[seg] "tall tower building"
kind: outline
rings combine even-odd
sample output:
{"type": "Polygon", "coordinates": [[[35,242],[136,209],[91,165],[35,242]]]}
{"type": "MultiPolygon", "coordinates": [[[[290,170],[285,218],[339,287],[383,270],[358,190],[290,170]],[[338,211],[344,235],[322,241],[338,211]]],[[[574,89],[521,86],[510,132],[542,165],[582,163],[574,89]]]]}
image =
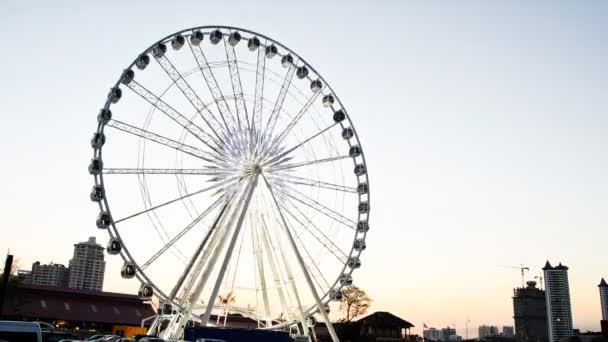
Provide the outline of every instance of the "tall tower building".
{"type": "Polygon", "coordinates": [[[605,278],[602,278],[600,284],[598,285],[600,293],[600,297],[602,314],[602,320],[604,321],[608,321],[608,285],[604,279],[605,278]]]}
{"type": "Polygon", "coordinates": [[[90,237],[88,241],[79,243],[74,245],[74,254],[69,263],[69,279],[68,288],[83,289],[97,291],[102,291],[103,287],[104,274],[105,270],[104,249],[101,245],[97,244],[95,237],[90,237]]]}
{"type": "Polygon", "coordinates": [[[548,322],[549,342],[557,342],[566,337],[573,336],[573,331],[572,315],[569,288],[568,275],[568,267],[561,264],[553,268],[548,260],[543,270],[544,272],[548,322]]]}
{"type": "Polygon", "coordinates": [[[547,315],[545,291],[536,287],[536,281],[528,281],[526,288],[516,288],[514,291],[513,301],[514,309],[515,335],[518,342],[548,342],[548,334],[547,315]]]}

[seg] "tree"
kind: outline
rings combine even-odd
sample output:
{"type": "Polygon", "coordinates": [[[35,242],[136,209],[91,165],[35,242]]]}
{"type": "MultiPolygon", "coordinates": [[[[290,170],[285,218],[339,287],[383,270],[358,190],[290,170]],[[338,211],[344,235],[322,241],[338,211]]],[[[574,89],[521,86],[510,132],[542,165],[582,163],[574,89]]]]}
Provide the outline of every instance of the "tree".
{"type": "Polygon", "coordinates": [[[339,309],[345,313],[345,317],[339,320],[341,322],[351,322],[353,319],[366,313],[370,306],[372,301],[365,291],[356,286],[352,285],[344,288],[342,298],[340,301],[339,309]]]}

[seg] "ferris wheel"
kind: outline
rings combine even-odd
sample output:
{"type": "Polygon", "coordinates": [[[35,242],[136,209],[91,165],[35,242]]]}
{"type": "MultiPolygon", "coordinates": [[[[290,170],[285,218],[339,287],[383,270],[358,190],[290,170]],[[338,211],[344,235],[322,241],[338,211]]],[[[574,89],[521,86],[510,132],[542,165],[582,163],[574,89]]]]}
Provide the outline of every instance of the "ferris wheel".
{"type": "Polygon", "coordinates": [[[121,277],[140,281],[139,294],[144,299],[159,298],[159,314],[149,330],[165,338],[180,339],[189,320],[212,326],[224,323],[229,312],[257,320],[259,329],[295,329],[298,334],[309,335],[315,316],[325,322],[334,341],[338,340],[328,318],[329,302],[342,299],[341,288],[351,284],[353,271],[361,266],[361,253],[366,247],[370,206],[368,174],[362,147],[347,110],[322,76],[300,56],[282,44],[264,35],[243,29],[224,26],[205,26],[183,30],[161,39],[146,49],[122,72],[97,117],[98,125],[91,142],[94,152],[89,168],[96,182],[89,197],[99,205],[100,213],[95,224],[110,234],[106,252],[122,257],[121,277]]]}

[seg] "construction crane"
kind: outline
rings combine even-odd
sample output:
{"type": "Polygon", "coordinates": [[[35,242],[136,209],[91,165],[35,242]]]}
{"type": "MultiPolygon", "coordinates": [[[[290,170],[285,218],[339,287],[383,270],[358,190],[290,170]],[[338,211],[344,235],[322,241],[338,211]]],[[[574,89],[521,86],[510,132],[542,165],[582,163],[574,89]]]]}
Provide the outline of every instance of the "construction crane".
{"type": "Polygon", "coordinates": [[[521,266],[512,266],[500,265],[500,267],[508,268],[519,269],[521,272],[522,284],[522,288],[525,288],[525,271],[530,271],[530,268],[521,264],[519,265],[521,266]]]}

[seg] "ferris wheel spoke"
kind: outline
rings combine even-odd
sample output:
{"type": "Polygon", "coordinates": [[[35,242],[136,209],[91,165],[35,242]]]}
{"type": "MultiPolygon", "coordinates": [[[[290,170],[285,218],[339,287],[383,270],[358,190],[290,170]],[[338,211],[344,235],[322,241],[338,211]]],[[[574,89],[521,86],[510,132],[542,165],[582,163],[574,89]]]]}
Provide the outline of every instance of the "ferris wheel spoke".
{"type": "Polygon", "coordinates": [[[295,205],[291,201],[287,200],[286,203],[289,203],[298,213],[302,220],[301,220],[294,214],[288,209],[286,205],[282,205],[282,208],[312,236],[341,263],[346,263],[348,258],[347,254],[334,243],[318,226],[314,224],[310,218],[306,215],[295,205]],[[311,226],[314,229],[310,229],[311,226]],[[308,224],[304,223],[307,222],[308,224]]]}
{"type": "Polygon", "coordinates": [[[149,131],[148,131],[114,119],[108,122],[107,126],[138,137],[151,141],[158,144],[163,145],[181,152],[206,161],[212,163],[216,163],[216,157],[195,147],[188,145],[149,131]]]}
{"type": "MultiPolygon", "coordinates": [[[[312,95],[300,110],[297,115],[293,117],[292,121],[286,126],[284,130],[279,133],[275,141],[271,147],[272,147],[275,148],[279,146],[285,138],[291,131],[296,125],[305,113],[307,113],[311,106],[321,93],[320,90],[312,95]]],[[[271,149],[272,154],[272,148],[271,149]]]]}
{"type": "Polygon", "coordinates": [[[241,126],[241,116],[243,116],[247,129],[250,130],[250,124],[242,87],[241,79],[235,50],[234,46],[230,44],[228,40],[224,38],[225,51],[230,73],[231,81],[237,114],[239,129],[243,130],[241,126]]]}
{"type": "Polygon", "coordinates": [[[203,137],[207,137],[208,139],[217,143],[212,136],[202,129],[161,99],[160,97],[156,95],[134,80],[127,85],[127,87],[137,94],[172,120],[182,127],[198,140],[220,156],[223,157],[223,152],[218,149],[207,142],[203,137]]]}
{"type": "Polygon", "coordinates": [[[141,266],[141,270],[145,270],[149,266],[178,241],[187,233],[193,228],[213,210],[217,207],[223,202],[224,198],[220,197],[204,211],[190,223],[184,228],[159,250],[154,254],[141,266]]]}
{"type": "Polygon", "coordinates": [[[294,189],[281,188],[281,194],[291,198],[296,201],[306,206],[347,227],[353,230],[356,230],[356,223],[350,219],[335,211],[329,208],[315,200],[310,198],[294,189]],[[292,193],[295,193],[303,197],[305,199],[299,198],[292,193]]]}
{"type": "Polygon", "coordinates": [[[353,158],[349,155],[342,155],[344,156],[340,156],[327,158],[296,163],[290,164],[286,164],[272,167],[276,170],[284,170],[296,168],[323,163],[331,162],[344,159],[351,158],[353,158]]]}
{"type": "MultiPolygon", "coordinates": [[[[265,69],[265,61],[266,59],[264,49],[259,46],[258,51],[256,69],[255,91],[254,98],[254,107],[252,115],[252,126],[253,128],[251,134],[261,131],[262,127],[262,123],[263,95],[264,91],[265,69]]],[[[254,137],[257,143],[262,135],[254,137]]]]}
{"type": "Polygon", "coordinates": [[[199,194],[221,187],[225,187],[229,188],[230,183],[236,181],[237,177],[232,177],[208,187],[196,191],[179,197],[162,203],[139,212],[130,215],[118,220],[114,221],[115,224],[125,221],[138,216],[163,207],[168,205],[199,194]]]}
{"type": "Polygon", "coordinates": [[[335,123],[321,130],[310,137],[302,141],[296,145],[283,152],[263,163],[262,165],[265,166],[276,164],[282,160],[280,159],[285,157],[299,148],[312,140],[317,137],[321,136],[321,135],[337,125],[339,124],[335,123]]]}
{"type": "Polygon", "coordinates": [[[285,98],[287,94],[296,69],[295,64],[290,62],[289,68],[284,79],[280,90],[276,100],[274,104],[274,107],[270,115],[263,132],[263,151],[267,148],[272,139],[271,138],[275,128],[275,126],[283,106],[285,98]]]}
{"type": "Polygon", "coordinates": [[[275,175],[271,176],[271,178],[277,178],[284,182],[286,182],[297,185],[303,185],[326,189],[331,190],[347,192],[352,193],[357,193],[357,189],[354,187],[349,187],[337,184],[316,180],[306,178],[293,175],[286,173],[278,173],[275,175]]]}
{"type": "Polygon", "coordinates": [[[236,127],[236,123],[234,118],[218,84],[214,74],[202,49],[201,46],[195,47],[188,41],[189,46],[205,81],[212,95],[218,111],[226,129],[226,134],[230,135],[236,127]],[[226,121],[230,119],[230,122],[226,121]]]}
{"type": "Polygon", "coordinates": [[[296,237],[296,241],[300,248],[304,251],[308,261],[307,263],[305,259],[305,265],[312,276],[312,278],[316,284],[319,290],[323,292],[324,288],[327,290],[331,287],[330,286],[327,280],[323,275],[317,264],[305,244],[300,237],[297,231],[294,230],[294,236],[296,237]],[[325,283],[325,287],[321,284],[319,278],[325,283]]]}
{"type": "MultiPolygon", "coordinates": [[[[285,231],[293,251],[300,266],[301,270],[305,277],[308,286],[315,301],[315,303],[319,312],[322,316],[325,322],[331,336],[334,341],[339,341],[335,331],[321,302],[320,297],[314,285],[310,275],[302,257],[298,249],[295,241],[288,226],[284,215],[270,183],[266,178],[263,178],[270,193],[276,208],[278,212],[285,231]]],[[[305,319],[303,318],[301,323],[305,324],[305,319]]]]}
{"type": "Polygon", "coordinates": [[[184,95],[199,114],[204,122],[211,130],[217,139],[212,140],[219,146],[223,145],[224,140],[217,131],[222,128],[213,125],[205,116],[202,112],[205,112],[214,120],[217,125],[221,126],[221,124],[212,112],[204,103],[183,76],[168,58],[165,54],[161,57],[155,59],[184,95]]]}
{"type": "Polygon", "coordinates": [[[149,175],[153,174],[160,175],[193,175],[216,176],[228,175],[236,171],[233,169],[171,169],[149,168],[106,168],[103,170],[103,174],[140,174],[149,175]]]}

